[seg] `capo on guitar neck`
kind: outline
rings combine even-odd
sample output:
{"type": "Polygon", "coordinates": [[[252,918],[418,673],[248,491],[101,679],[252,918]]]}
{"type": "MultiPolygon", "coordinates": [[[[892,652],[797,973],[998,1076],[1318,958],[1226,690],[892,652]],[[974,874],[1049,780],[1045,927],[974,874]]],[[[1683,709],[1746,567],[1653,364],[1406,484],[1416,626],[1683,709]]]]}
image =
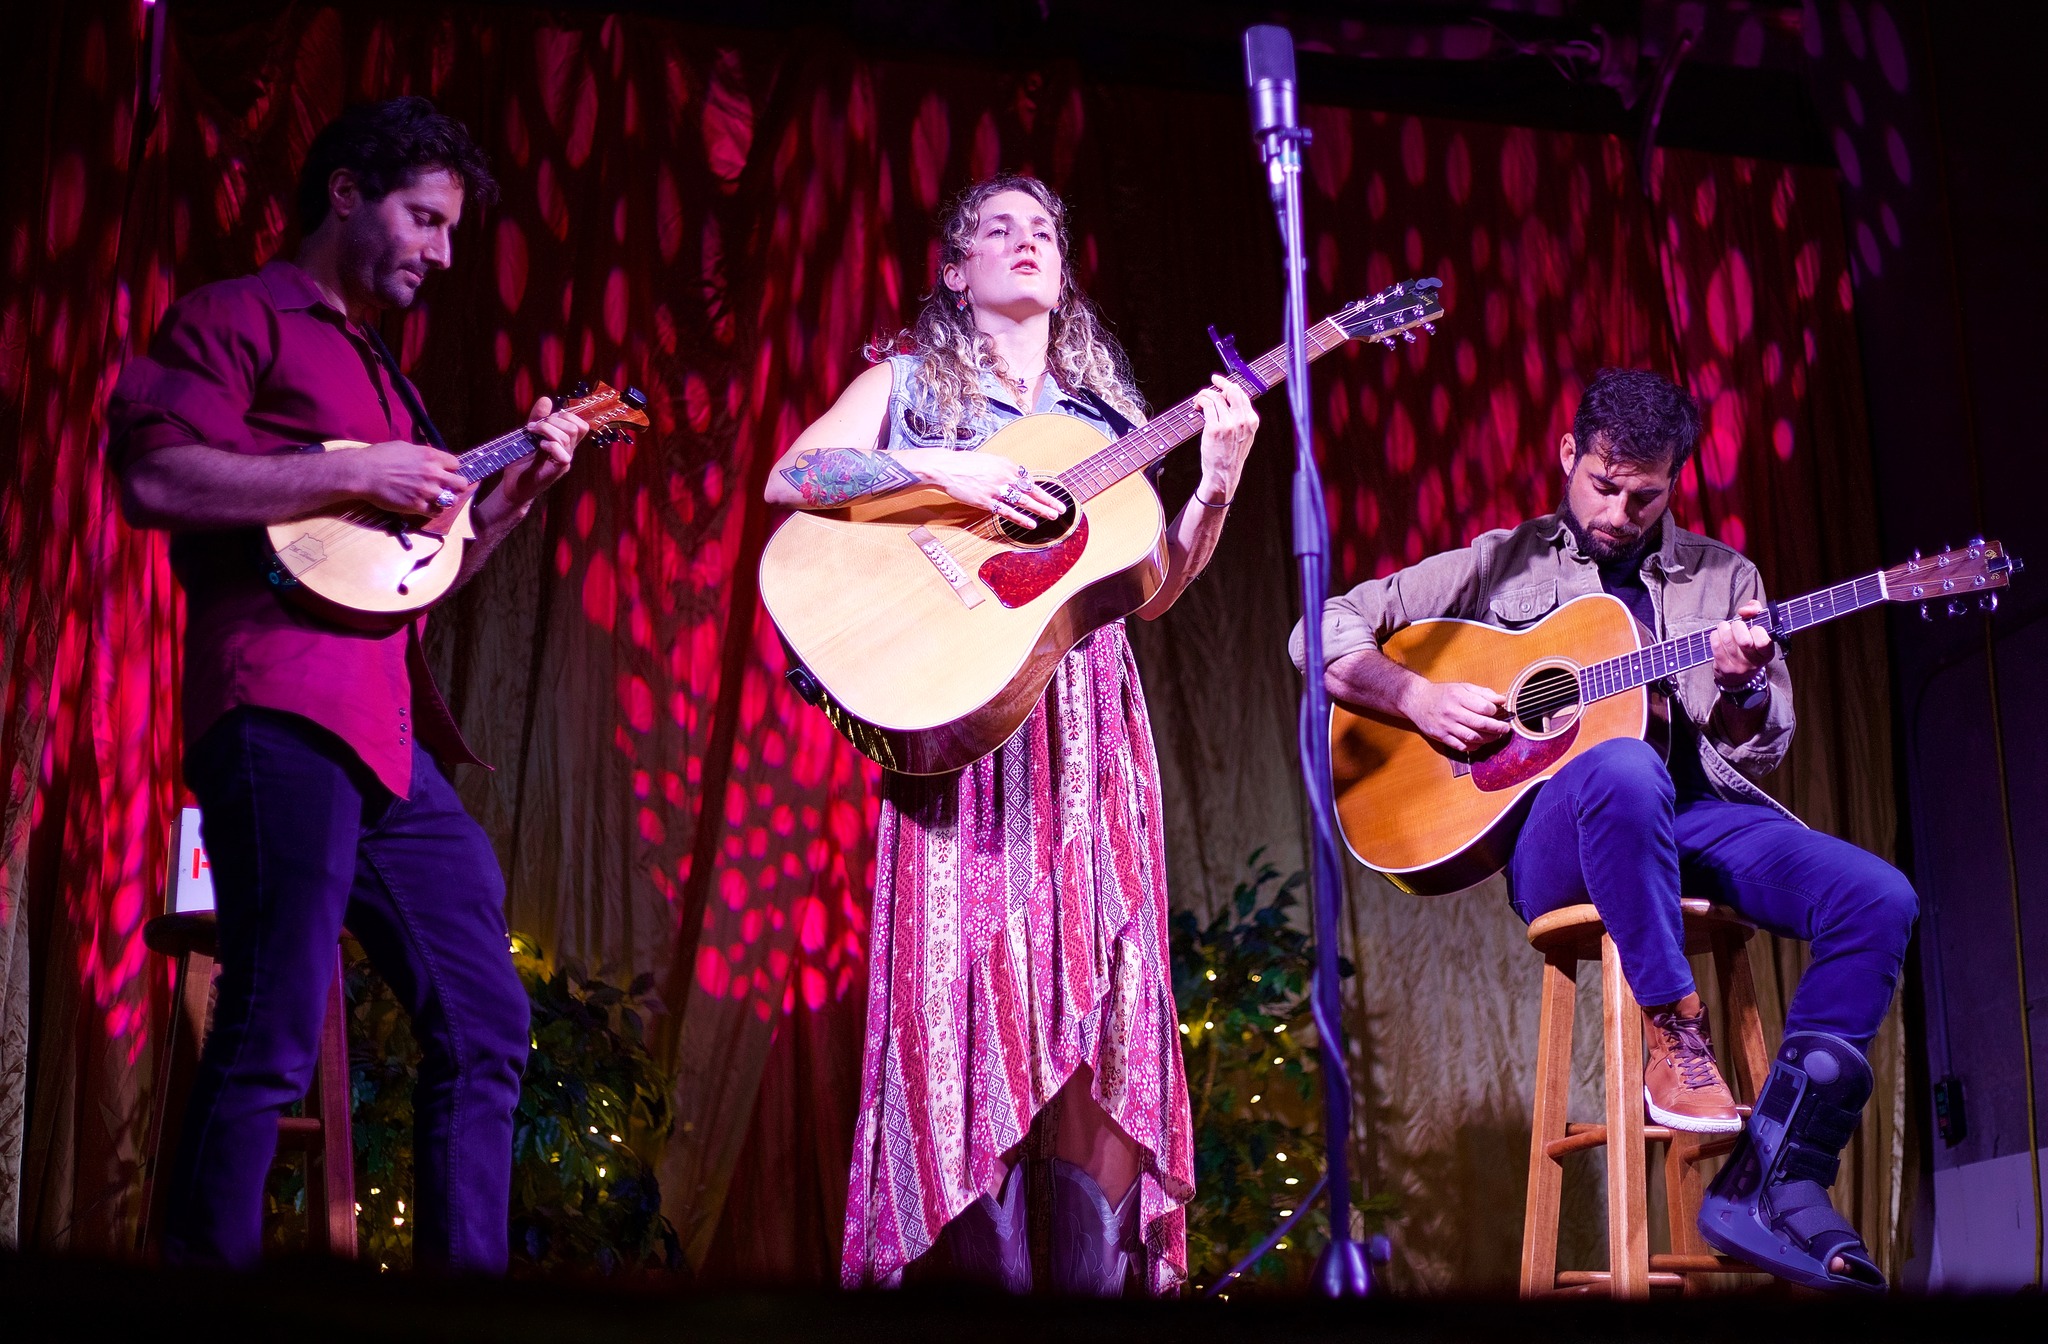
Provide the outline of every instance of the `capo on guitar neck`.
{"type": "Polygon", "coordinates": [[[1268,391],[1268,384],[1258,377],[1243,360],[1236,349],[1234,335],[1220,335],[1213,323],[1207,327],[1208,335],[1218,351],[1228,371],[1245,380],[1254,396],[1260,395],[1268,391]]]}

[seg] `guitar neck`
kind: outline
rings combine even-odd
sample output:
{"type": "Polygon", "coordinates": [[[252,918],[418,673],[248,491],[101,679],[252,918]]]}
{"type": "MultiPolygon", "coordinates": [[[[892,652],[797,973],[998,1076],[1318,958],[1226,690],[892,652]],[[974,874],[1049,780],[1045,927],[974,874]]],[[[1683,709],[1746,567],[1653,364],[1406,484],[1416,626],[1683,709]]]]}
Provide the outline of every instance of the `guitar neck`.
{"type": "MultiPolygon", "coordinates": [[[[1711,630],[1704,630],[1584,667],[1580,673],[1581,699],[1588,702],[1619,694],[1712,661],[1711,630]]],[[[1882,572],[1875,572],[1841,584],[1773,605],[1762,615],[1748,619],[1752,626],[1763,626],[1779,638],[1888,600],[1882,572]]]]}
{"type": "Polygon", "coordinates": [[[460,456],[460,474],[473,483],[478,482],[532,454],[538,448],[535,439],[522,427],[471,449],[460,456]]]}
{"type": "MultiPolygon", "coordinates": [[[[1127,477],[1143,471],[1201,432],[1204,418],[1193,396],[1167,409],[1058,476],[1077,502],[1085,501],[1127,477]]],[[[1267,390],[1282,384],[1288,374],[1285,346],[1277,346],[1246,365],[1267,390]]],[[[1311,361],[1351,339],[1336,319],[1325,319],[1308,328],[1308,351],[1311,361]]],[[[1254,399],[1261,391],[1235,372],[1226,375],[1254,399]]]]}

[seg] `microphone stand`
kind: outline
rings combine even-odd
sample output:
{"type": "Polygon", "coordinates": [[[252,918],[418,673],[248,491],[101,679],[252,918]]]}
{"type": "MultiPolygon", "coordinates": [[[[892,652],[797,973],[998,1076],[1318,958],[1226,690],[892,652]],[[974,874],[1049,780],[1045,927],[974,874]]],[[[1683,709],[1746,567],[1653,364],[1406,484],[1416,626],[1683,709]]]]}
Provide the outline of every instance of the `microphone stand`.
{"type": "Polygon", "coordinates": [[[1305,249],[1302,236],[1301,149],[1311,132],[1285,124],[1266,131],[1263,152],[1284,253],[1286,300],[1283,337],[1287,352],[1287,391],[1297,460],[1292,493],[1292,531],[1304,625],[1306,671],[1298,722],[1298,751],[1306,796],[1311,846],[1308,868],[1316,957],[1310,1004],[1318,1035],[1325,1106],[1325,1192],[1328,1200],[1329,1240],[1316,1268],[1316,1286],[1325,1297],[1363,1297],[1372,1291],[1371,1261],[1386,1259],[1384,1238],[1374,1238],[1373,1254],[1351,1234],[1351,1186],[1348,1170],[1352,1094],[1343,1022],[1338,945],[1338,908],[1346,887],[1337,843],[1329,739],[1330,706],[1324,679],[1322,612],[1328,590],[1329,536],[1322,481],[1313,450],[1305,296],[1305,249]]]}

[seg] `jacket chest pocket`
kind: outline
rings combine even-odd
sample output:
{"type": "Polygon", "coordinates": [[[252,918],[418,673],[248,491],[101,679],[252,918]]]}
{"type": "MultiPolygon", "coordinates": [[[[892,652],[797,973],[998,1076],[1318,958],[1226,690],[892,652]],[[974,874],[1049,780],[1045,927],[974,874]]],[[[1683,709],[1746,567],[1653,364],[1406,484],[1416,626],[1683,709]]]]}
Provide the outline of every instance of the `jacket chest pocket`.
{"type": "Polygon", "coordinates": [[[1509,629],[1519,629],[1532,624],[1550,613],[1557,605],[1557,584],[1552,581],[1519,587],[1494,595],[1489,603],[1489,617],[1494,624],[1509,629]]]}

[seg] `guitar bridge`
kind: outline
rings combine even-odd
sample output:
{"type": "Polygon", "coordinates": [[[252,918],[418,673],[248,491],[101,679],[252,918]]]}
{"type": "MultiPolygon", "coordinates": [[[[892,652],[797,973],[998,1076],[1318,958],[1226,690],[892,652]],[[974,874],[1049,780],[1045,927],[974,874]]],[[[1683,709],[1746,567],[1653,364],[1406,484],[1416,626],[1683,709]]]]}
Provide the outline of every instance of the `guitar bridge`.
{"type": "Polygon", "coordinates": [[[967,608],[972,609],[985,600],[986,594],[981,584],[961,566],[957,560],[928,528],[919,526],[907,534],[967,608]]]}

